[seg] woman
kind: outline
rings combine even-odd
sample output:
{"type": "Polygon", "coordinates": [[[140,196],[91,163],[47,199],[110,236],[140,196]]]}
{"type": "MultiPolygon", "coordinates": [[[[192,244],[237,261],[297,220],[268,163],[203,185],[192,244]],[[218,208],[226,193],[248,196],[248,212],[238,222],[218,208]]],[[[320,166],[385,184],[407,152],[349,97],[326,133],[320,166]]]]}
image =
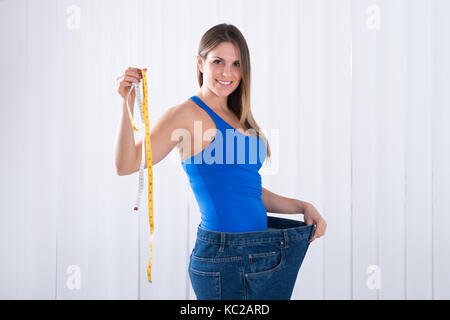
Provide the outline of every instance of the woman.
{"type": "MultiPolygon", "coordinates": [[[[270,158],[270,150],[267,140],[254,119],[250,107],[250,59],[248,47],[242,34],[234,25],[220,24],[208,30],[201,39],[197,57],[197,72],[200,89],[188,100],[167,110],[152,128],[150,135],[153,165],[160,162],[176,145],[180,153],[181,163],[186,173],[202,214],[202,220],[197,229],[197,240],[190,256],[189,273],[192,286],[198,299],[290,299],[299,269],[310,243],[325,234],[326,223],[312,204],[306,202],[277,195],[262,187],[259,171],[265,158],[270,158]],[[304,215],[304,222],[268,216],[267,212],[294,214],[299,213],[304,215]]],[[[141,157],[142,139],[136,145],[124,100],[121,125],[116,146],[116,165],[119,175],[130,174],[139,170],[141,157]]],[[[133,82],[140,82],[142,77],[140,69],[128,67],[121,79],[118,91],[125,100],[133,82]]],[[[129,105],[133,105],[135,96],[130,94],[129,105]]]]}

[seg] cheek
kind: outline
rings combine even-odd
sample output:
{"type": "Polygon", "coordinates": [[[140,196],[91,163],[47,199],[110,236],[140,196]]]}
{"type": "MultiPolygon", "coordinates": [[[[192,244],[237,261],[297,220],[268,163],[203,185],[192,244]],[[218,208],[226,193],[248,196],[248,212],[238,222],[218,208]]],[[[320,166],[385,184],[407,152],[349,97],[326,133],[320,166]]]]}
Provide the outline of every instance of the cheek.
{"type": "Polygon", "coordinates": [[[216,67],[215,69],[213,66],[210,70],[211,73],[210,73],[213,77],[217,77],[221,76],[221,71],[220,69],[216,67]]]}
{"type": "Polygon", "coordinates": [[[210,67],[207,71],[207,73],[206,73],[208,77],[208,78],[213,79],[217,76],[218,73],[216,69],[210,67]]]}
{"type": "Polygon", "coordinates": [[[236,79],[241,79],[241,75],[242,75],[241,71],[236,71],[234,75],[236,79]]]}

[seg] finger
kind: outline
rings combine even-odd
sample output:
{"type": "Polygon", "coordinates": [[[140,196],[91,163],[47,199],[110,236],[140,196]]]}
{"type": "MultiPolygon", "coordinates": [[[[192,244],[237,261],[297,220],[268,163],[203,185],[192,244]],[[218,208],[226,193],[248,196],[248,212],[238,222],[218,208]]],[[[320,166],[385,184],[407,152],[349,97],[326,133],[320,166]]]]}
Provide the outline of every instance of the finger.
{"type": "Polygon", "coordinates": [[[315,231],[315,236],[317,237],[321,236],[322,232],[322,228],[323,229],[321,225],[319,225],[321,224],[317,225],[317,227],[315,231]]]}
{"type": "MultiPolygon", "coordinates": [[[[127,69],[127,72],[129,72],[142,73],[142,69],[138,68],[131,68],[131,67],[127,69]]],[[[144,68],[145,71],[148,71],[146,70],[148,69],[144,68]]]]}
{"type": "Polygon", "coordinates": [[[315,233],[312,239],[311,240],[311,241],[322,237],[324,234],[319,232],[315,232],[315,233]]]}
{"type": "Polygon", "coordinates": [[[134,77],[138,79],[142,79],[142,74],[140,72],[128,71],[125,74],[125,76],[129,76],[134,77]]]}
{"type": "Polygon", "coordinates": [[[123,79],[126,81],[130,82],[139,83],[140,81],[141,80],[133,76],[127,76],[123,79]]]}
{"type": "Polygon", "coordinates": [[[116,83],[119,87],[120,86],[122,82],[124,84],[127,86],[132,85],[127,83],[131,82],[138,83],[142,77],[141,77],[134,75],[130,75],[128,76],[125,74],[116,78],[116,83]]]}
{"type": "Polygon", "coordinates": [[[314,235],[312,239],[312,240],[315,239],[313,240],[320,238],[323,234],[318,227],[315,231],[314,235]]]}
{"type": "Polygon", "coordinates": [[[142,75],[139,69],[135,68],[128,68],[124,73],[124,74],[119,75],[116,79],[117,81],[121,81],[122,80],[127,76],[133,76],[137,78],[141,78],[142,76],[142,75]]]}
{"type": "Polygon", "coordinates": [[[326,223],[324,222],[320,222],[322,223],[319,223],[317,230],[318,228],[318,233],[321,237],[322,236],[325,234],[326,227],[326,223]]]}
{"type": "Polygon", "coordinates": [[[140,69],[138,68],[133,67],[129,67],[126,71],[127,72],[134,72],[139,73],[140,71],[140,69]]]}

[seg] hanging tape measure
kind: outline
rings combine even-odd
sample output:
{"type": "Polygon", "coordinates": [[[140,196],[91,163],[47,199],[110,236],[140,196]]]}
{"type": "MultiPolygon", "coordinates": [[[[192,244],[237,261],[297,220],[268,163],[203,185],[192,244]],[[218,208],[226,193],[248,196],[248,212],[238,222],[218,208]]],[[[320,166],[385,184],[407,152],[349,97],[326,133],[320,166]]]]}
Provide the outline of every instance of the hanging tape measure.
{"type": "Polygon", "coordinates": [[[152,282],[151,278],[152,258],[152,247],[154,227],[153,220],[153,183],[152,160],[150,140],[149,120],[148,113],[147,77],[145,70],[141,70],[142,74],[142,86],[143,98],[141,102],[140,88],[138,83],[132,83],[132,85],[126,99],[127,106],[132,128],[136,131],[139,131],[134,124],[132,115],[128,103],[128,97],[132,90],[135,90],[140,112],[142,122],[145,126],[145,133],[142,145],[142,155],[139,173],[139,188],[136,203],[134,207],[134,211],[138,211],[142,192],[143,190],[145,159],[147,160],[148,176],[148,207],[149,213],[150,235],[150,259],[147,270],[148,281],[152,282]]]}

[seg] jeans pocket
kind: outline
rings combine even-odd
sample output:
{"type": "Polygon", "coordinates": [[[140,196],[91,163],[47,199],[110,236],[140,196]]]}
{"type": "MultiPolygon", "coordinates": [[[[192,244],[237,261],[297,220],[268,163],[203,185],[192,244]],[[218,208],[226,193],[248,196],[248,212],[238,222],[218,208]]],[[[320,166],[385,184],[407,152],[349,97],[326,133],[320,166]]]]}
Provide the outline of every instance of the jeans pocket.
{"type": "Polygon", "coordinates": [[[248,253],[248,259],[250,271],[248,276],[254,276],[261,275],[277,271],[279,269],[283,266],[285,258],[285,249],[280,243],[276,244],[265,245],[261,247],[256,247],[252,249],[248,253]]]}
{"type": "Polygon", "coordinates": [[[197,270],[191,267],[189,269],[189,274],[192,286],[198,300],[221,300],[221,279],[220,272],[204,271],[197,270]]]}
{"type": "Polygon", "coordinates": [[[272,251],[270,252],[258,253],[250,254],[248,255],[249,261],[250,269],[252,273],[267,272],[273,271],[279,267],[282,261],[281,256],[281,251],[272,251]]]}

